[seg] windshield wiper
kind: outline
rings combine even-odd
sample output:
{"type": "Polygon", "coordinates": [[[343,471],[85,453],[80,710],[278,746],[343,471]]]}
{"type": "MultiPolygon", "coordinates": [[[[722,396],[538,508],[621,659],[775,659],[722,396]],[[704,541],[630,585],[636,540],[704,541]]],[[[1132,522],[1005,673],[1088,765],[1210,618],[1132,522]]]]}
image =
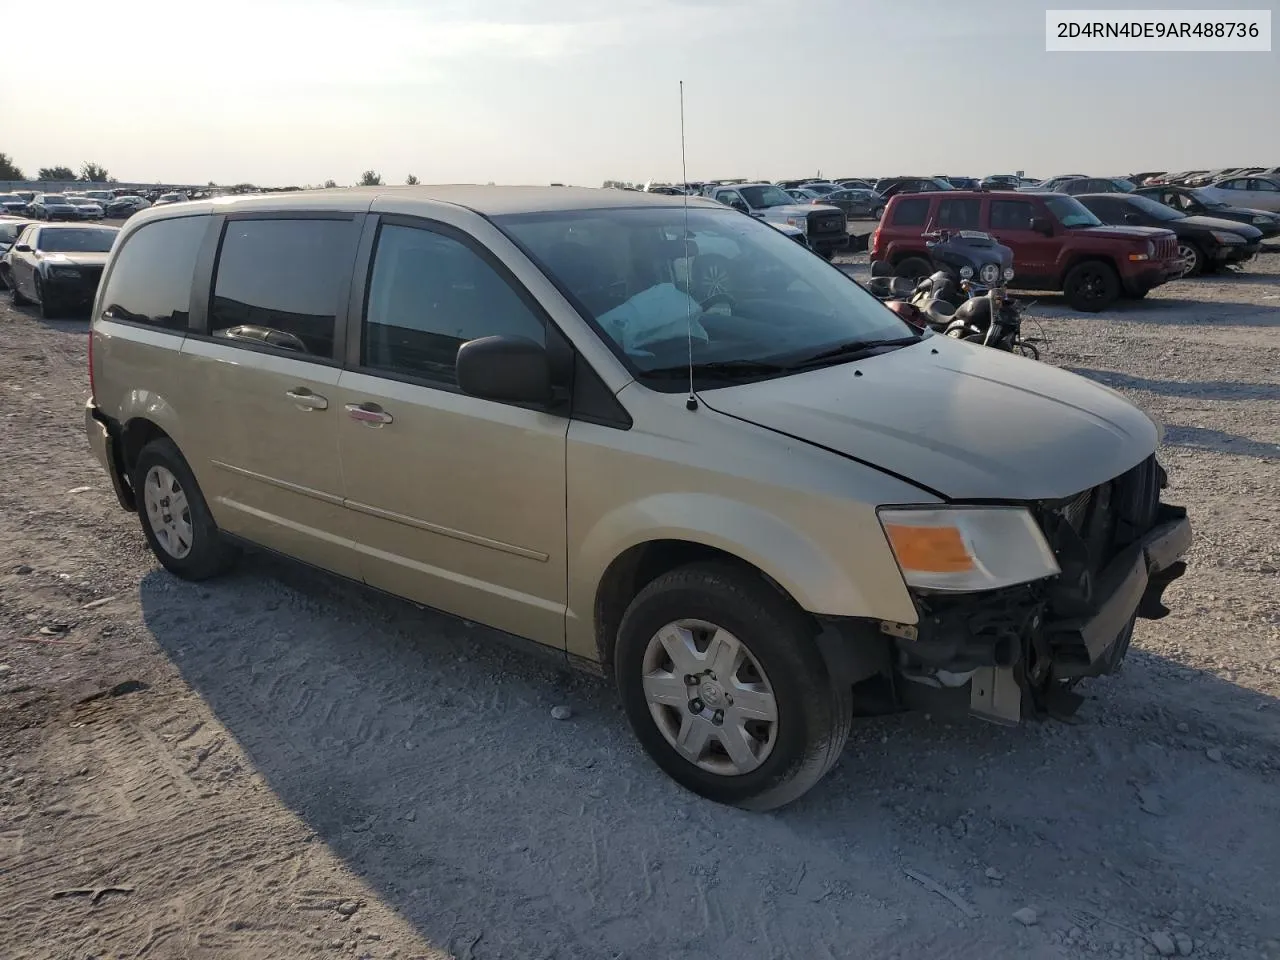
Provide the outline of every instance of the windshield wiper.
{"type": "Polygon", "coordinates": [[[867,354],[876,349],[891,347],[903,347],[919,342],[923,339],[920,335],[915,334],[898,338],[848,341],[807,357],[793,364],[791,369],[801,369],[835,360],[851,359],[867,354]]]}
{"type": "MultiPolygon", "coordinates": [[[[709,376],[726,379],[733,379],[744,376],[776,374],[790,372],[793,368],[788,365],[756,360],[738,359],[693,363],[692,370],[694,377],[709,376]]],[[[657,368],[644,371],[644,375],[664,377],[688,376],[691,369],[689,363],[673,366],[657,368]]]]}

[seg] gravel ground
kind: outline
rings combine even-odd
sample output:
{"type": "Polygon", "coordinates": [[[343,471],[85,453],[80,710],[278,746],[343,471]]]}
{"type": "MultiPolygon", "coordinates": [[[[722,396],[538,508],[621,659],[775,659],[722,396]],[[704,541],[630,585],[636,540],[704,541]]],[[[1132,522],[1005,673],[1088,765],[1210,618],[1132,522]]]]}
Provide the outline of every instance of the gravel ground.
{"type": "Polygon", "coordinates": [[[86,392],[84,322],[39,323],[31,312],[0,306],[0,788],[0,953],[35,958],[208,957],[707,958],[1136,958],[1156,954],[1280,959],[1280,597],[1277,586],[1280,473],[1280,256],[1266,256],[1244,273],[1172,284],[1100,317],[1074,316],[1053,296],[1032,307],[1045,358],[1118,387],[1165,422],[1171,500],[1188,504],[1197,533],[1189,575],[1168,591],[1173,616],[1141,626],[1123,672],[1091,684],[1076,724],[1039,723],[1015,730],[907,716],[859,722],[838,769],[800,802],[773,815],[748,814],[698,801],[663,778],[634,745],[609,688],[497,643],[483,631],[268,558],[252,558],[225,580],[193,586],[161,573],[85,447],[80,408],[86,392]]]}

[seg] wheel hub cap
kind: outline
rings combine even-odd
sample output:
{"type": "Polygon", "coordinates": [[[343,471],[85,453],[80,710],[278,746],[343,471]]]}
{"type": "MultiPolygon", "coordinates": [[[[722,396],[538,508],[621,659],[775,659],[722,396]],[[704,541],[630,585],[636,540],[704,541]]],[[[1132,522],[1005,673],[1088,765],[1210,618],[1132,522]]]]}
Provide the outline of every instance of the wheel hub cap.
{"type": "Polygon", "coordinates": [[[649,640],[642,667],[642,684],[652,719],[667,742],[688,761],[709,772],[727,776],[740,775],[758,768],[770,755],[777,737],[778,709],[773,690],[754,654],[735,636],[719,626],[700,620],[681,620],[666,625],[649,640]]]}
{"type": "Polygon", "coordinates": [[[176,559],[182,559],[190,553],[194,537],[189,508],[185,492],[172,472],[165,467],[157,465],[148,470],[144,483],[144,501],[148,522],[157,542],[165,552],[176,559]]]}

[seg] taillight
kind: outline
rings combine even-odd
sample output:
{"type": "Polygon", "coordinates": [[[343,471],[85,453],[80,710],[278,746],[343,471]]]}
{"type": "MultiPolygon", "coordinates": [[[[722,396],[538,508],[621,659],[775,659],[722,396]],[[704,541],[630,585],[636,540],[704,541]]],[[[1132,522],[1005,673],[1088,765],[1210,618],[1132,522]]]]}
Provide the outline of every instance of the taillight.
{"type": "Polygon", "coordinates": [[[94,334],[92,323],[89,330],[88,361],[89,383],[91,399],[96,400],[96,394],[94,386],[93,352],[94,334]]]}

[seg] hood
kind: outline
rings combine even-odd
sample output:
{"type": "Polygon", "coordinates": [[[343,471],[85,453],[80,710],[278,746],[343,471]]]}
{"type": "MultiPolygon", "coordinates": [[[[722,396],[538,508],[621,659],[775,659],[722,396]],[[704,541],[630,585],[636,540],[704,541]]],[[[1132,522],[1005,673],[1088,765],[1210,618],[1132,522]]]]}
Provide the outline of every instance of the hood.
{"type": "Polygon", "coordinates": [[[1096,227],[1075,228],[1069,231],[1073,235],[1078,233],[1105,239],[1132,239],[1153,240],[1159,237],[1174,232],[1168,229],[1152,227],[1121,225],[1103,225],[1096,227]]]}
{"type": "Polygon", "coordinates": [[[765,213],[792,217],[803,218],[814,212],[825,213],[834,213],[843,215],[843,211],[834,206],[822,204],[795,204],[779,205],[765,208],[765,213]]]}
{"type": "Polygon", "coordinates": [[[1261,238],[1261,231],[1251,225],[1242,223],[1238,221],[1198,215],[1187,217],[1175,223],[1206,230],[1218,230],[1237,233],[1244,237],[1248,242],[1254,242],[1261,238]]]}
{"type": "Polygon", "coordinates": [[[1157,447],[1158,429],[1148,417],[1114,390],[1052,366],[942,336],[932,336],[917,344],[885,354],[788,377],[704,391],[698,396],[711,409],[846,455],[909,480],[952,499],[1026,501],[1065,498],[1120,475],[1150,455],[1157,447]]]}
{"type": "Polygon", "coordinates": [[[1275,212],[1243,207],[1228,205],[1228,206],[1217,208],[1209,208],[1212,212],[1202,216],[1212,217],[1219,215],[1230,214],[1234,216],[1261,216],[1269,218],[1272,220],[1280,219],[1280,215],[1275,212]]]}
{"type": "Polygon", "coordinates": [[[105,266],[110,253],[80,252],[57,252],[40,255],[40,260],[53,266],[63,265],[72,266],[105,266]]]}

